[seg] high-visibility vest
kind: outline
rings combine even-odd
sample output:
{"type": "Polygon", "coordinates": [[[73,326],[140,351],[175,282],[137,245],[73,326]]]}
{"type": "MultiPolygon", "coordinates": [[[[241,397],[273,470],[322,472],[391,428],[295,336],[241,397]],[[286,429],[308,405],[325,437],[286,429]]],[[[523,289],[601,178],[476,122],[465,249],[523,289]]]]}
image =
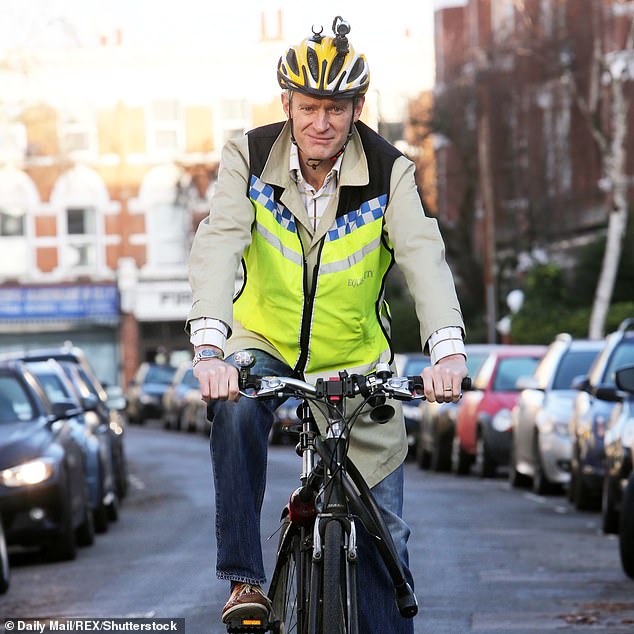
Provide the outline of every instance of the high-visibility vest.
{"type": "Polygon", "coordinates": [[[260,176],[272,145],[284,124],[274,124],[249,132],[251,170],[248,194],[255,211],[251,242],[243,256],[244,283],[234,302],[234,316],[245,328],[266,338],[296,371],[317,374],[338,369],[373,364],[391,345],[382,320],[389,319],[389,309],[383,298],[385,278],[395,259],[383,231],[385,210],[388,202],[389,182],[392,165],[400,153],[367,126],[357,124],[368,162],[370,174],[369,185],[361,187],[341,187],[339,205],[335,222],[321,241],[315,268],[309,271],[294,216],[279,200],[281,188],[262,182],[260,176]]]}

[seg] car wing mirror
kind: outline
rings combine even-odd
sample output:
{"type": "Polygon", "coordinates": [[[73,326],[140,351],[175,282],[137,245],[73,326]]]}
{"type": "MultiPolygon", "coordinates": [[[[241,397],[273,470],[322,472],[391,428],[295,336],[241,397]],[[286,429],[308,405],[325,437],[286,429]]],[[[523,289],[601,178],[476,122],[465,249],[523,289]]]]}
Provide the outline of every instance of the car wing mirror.
{"type": "Polygon", "coordinates": [[[617,401],[622,400],[623,396],[622,395],[615,386],[607,384],[598,384],[592,391],[593,395],[597,398],[604,401],[613,402],[617,401]]]}
{"type": "Polygon", "coordinates": [[[575,390],[588,392],[590,386],[588,378],[586,375],[578,375],[572,380],[571,384],[571,388],[575,390]]]}
{"type": "Polygon", "coordinates": [[[616,371],[615,380],[617,387],[622,390],[631,394],[634,394],[634,365],[621,368],[616,371]]]}
{"type": "Polygon", "coordinates": [[[77,406],[76,404],[70,401],[59,401],[52,404],[52,412],[54,421],[73,417],[81,414],[81,410],[77,406]]]}

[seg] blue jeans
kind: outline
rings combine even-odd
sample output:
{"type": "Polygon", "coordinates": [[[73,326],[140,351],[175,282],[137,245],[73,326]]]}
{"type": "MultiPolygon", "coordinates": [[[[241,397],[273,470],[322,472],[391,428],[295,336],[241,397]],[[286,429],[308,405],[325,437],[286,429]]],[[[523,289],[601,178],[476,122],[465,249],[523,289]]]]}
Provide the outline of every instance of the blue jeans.
{"type": "MultiPolygon", "coordinates": [[[[213,415],[210,441],[216,501],[217,575],[221,579],[263,585],[266,581],[261,548],[260,517],[266,482],[268,436],[273,420],[273,412],[281,404],[280,400],[253,400],[242,398],[236,402],[215,401],[210,405],[213,415]]],[[[413,632],[413,620],[401,618],[395,606],[393,586],[386,568],[377,550],[361,524],[357,522],[359,561],[358,569],[360,631],[369,634],[409,634],[413,632]]],[[[410,531],[402,516],[403,486],[403,465],[375,486],[372,490],[403,563],[408,581],[414,586],[408,564],[407,542],[410,531]]],[[[289,367],[267,354],[256,350],[257,363],[252,370],[254,374],[287,376],[292,372],[289,367]]]]}

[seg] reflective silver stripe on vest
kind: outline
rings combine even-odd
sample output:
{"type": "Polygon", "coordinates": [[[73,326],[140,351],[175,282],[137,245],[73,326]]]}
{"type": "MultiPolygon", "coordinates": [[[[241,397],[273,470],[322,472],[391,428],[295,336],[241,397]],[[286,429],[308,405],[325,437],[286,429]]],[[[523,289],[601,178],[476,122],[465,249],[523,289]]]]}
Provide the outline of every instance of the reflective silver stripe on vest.
{"type": "Polygon", "coordinates": [[[280,252],[285,258],[300,266],[303,266],[303,259],[301,255],[285,246],[277,236],[276,236],[261,224],[257,221],[256,225],[257,231],[262,238],[274,248],[280,252]]]}
{"type": "Polygon", "coordinates": [[[373,251],[380,247],[381,239],[382,238],[378,237],[354,253],[341,260],[321,265],[319,270],[321,275],[322,274],[341,272],[350,268],[361,261],[366,256],[373,251]]]}

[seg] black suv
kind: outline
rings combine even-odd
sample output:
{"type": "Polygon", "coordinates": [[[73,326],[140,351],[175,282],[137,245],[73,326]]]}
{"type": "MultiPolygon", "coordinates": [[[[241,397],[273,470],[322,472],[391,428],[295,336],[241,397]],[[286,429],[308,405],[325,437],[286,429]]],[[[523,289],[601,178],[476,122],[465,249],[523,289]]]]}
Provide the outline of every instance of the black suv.
{"type": "Polygon", "coordinates": [[[634,364],[634,318],[628,318],[623,321],[617,330],[606,337],[605,345],[590,368],[587,376],[575,381],[573,386],[580,391],[575,398],[570,426],[572,445],[571,478],[569,496],[578,509],[593,510],[600,510],[604,475],[604,437],[608,420],[615,403],[615,374],[617,369],[634,364]]]}

